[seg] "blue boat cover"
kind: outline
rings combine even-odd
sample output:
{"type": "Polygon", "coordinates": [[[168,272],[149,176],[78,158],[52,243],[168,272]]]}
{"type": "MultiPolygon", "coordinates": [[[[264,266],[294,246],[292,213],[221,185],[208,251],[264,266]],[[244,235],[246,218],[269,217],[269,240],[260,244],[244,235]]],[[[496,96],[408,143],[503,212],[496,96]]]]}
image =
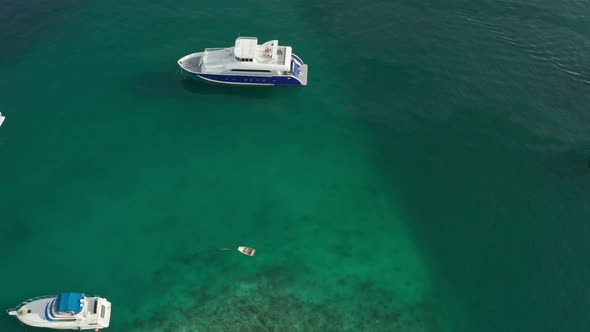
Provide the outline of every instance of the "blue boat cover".
{"type": "Polygon", "coordinates": [[[84,293],[62,293],[57,296],[55,304],[58,313],[66,313],[73,312],[75,315],[81,312],[83,308],[80,300],[84,297],[84,293]]]}
{"type": "Polygon", "coordinates": [[[300,72],[300,71],[299,67],[300,68],[299,64],[295,61],[292,61],[293,66],[292,71],[293,75],[298,76],[300,72]]]}

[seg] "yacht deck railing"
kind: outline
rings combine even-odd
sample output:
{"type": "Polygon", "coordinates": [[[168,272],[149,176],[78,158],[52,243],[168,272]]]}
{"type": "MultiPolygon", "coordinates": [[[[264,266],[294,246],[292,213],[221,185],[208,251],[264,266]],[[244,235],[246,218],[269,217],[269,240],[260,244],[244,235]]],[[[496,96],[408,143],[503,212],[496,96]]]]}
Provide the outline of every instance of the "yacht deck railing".
{"type": "Polygon", "coordinates": [[[57,295],[43,295],[45,296],[40,296],[28,299],[20,303],[20,304],[13,308],[9,309],[6,310],[7,313],[11,311],[17,311],[27,304],[37,300],[51,298],[55,297],[57,295]]]}

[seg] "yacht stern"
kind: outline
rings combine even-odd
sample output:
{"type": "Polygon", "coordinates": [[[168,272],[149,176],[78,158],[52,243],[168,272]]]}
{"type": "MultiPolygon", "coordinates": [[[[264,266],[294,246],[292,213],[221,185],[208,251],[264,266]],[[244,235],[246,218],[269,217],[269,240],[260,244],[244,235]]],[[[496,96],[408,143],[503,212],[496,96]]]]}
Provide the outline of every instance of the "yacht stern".
{"type": "Polygon", "coordinates": [[[307,85],[308,77],[308,65],[306,64],[304,64],[299,67],[299,72],[297,76],[300,81],[302,86],[306,86],[307,85]]]}

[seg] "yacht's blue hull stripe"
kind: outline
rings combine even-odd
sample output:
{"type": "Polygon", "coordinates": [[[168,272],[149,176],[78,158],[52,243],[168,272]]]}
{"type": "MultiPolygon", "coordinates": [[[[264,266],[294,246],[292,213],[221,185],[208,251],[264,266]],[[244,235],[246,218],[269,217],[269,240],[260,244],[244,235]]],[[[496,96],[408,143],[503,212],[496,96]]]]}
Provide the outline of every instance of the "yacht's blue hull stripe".
{"type": "Polygon", "coordinates": [[[45,316],[46,320],[50,321],[51,322],[55,321],[55,320],[51,318],[48,311],[50,306],[52,305],[53,301],[54,300],[50,301],[46,306],[45,311],[45,316]]]}
{"type": "Polygon", "coordinates": [[[273,85],[296,86],[302,86],[301,82],[294,76],[249,76],[229,75],[207,74],[192,74],[205,79],[221,83],[232,84],[240,84],[244,85],[248,84],[255,85],[273,85]]]}
{"type": "Polygon", "coordinates": [[[296,76],[300,75],[299,74],[299,68],[300,66],[298,62],[296,61],[292,61],[292,73],[296,76]]]}

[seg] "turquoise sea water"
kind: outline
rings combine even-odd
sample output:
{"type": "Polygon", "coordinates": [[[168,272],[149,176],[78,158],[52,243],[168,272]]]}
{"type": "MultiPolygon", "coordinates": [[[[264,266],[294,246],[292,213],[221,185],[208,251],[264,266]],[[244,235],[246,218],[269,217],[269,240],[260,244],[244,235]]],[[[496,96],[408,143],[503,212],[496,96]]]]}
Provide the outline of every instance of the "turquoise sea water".
{"type": "MultiPolygon", "coordinates": [[[[110,331],[562,331],[590,331],[590,267],[586,257],[590,249],[590,96],[590,25],[587,1],[507,1],[395,2],[309,1],[241,2],[222,0],[206,4],[190,1],[4,1],[0,2],[0,110],[7,118],[0,131],[0,229],[2,308],[9,308],[32,296],[78,290],[105,296],[114,304],[110,331]],[[288,44],[309,66],[309,86],[302,88],[226,87],[188,80],[178,74],[176,59],[207,47],[230,46],[238,34],[288,44]],[[254,258],[215,249],[240,245],[257,248],[254,258]]],[[[32,331],[6,315],[0,316],[0,331],[32,331]]]]}

